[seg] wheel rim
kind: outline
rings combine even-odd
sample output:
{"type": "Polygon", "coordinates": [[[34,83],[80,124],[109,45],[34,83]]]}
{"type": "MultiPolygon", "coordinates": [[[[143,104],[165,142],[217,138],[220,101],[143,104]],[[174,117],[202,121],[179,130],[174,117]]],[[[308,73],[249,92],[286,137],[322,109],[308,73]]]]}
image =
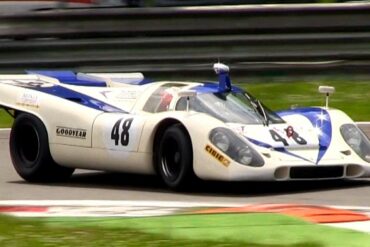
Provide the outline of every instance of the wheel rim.
{"type": "Polygon", "coordinates": [[[181,152],[180,147],[178,143],[175,139],[171,138],[169,138],[164,142],[161,160],[161,167],[165,177],[170,181],[172,182],[178,180],[176,179],[180,176],[181,170],[181,152]]]}
{"type": "Polygon", "coordinates": [[[38,160],[40,149],[40,141],[38,133],[36,129],[31,125],[23,125],[18,129],[19,131],[16,137],[16,141],[17,149],[19,156],[22,161],[23,164],[27,167],[33,167],[36,163],[37,158],[38,160]]]}

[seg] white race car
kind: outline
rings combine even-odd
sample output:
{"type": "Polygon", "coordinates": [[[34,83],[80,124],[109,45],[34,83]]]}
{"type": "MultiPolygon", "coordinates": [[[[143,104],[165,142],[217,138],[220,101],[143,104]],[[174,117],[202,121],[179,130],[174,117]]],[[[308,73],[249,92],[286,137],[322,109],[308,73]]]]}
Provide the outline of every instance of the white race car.
{"type": "MultiPolygon", "coordinates": [[[[213,66],[219,78],[219,83],[193,83],[178,81],[165,81],[151,82],[145,79],[141,73],[76,73],[65,71],[30,71],[25,75],[0,75],[0,105],[15,118],[10,137],[10,153],[15,169],[21,177],[30,182],[40,182],[57,181],[68,178],[76,168],[149,174],[158,174],[168,186],[174,189],[184,188],[195,176],[204,180],[242,181],[257,180],[272,180],[277,181],[294,180],[340,179],[370,176],[370,143],[367,137],[346,114],[341,111],[324,107],[299,108],[275,113],[245,91],[231,84],[228,66],[218,63],[213,66]]],[[[321,87],[321,91],[329,95],[334,88],[321,87]]]]}

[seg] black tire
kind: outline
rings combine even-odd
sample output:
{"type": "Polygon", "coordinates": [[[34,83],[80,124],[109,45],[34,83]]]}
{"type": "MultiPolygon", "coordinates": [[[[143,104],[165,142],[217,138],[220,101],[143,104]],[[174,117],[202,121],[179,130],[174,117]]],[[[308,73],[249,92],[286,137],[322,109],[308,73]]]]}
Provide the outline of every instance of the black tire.
{"type": "Polygon", "coordinates": [[[157,170],[163,181],[166,185],[172,189],[177,190],[183,190],[187,188],[195,177],[193,170],[193,154],[191,141],[185,129],[181,125],[177,124],[171,126],[165,130],[161,139],[159,143],[159,147],[156,156],[156,160],[157,170]]]}
{"type": "Polygon", "coordinates": [[[11,132],[9,145],[10,147],[10,153],[13,165],[18,174],[27,181],[32,182],[56,182],[65,180],[71,176],[74,170],[71,168],[62,167],[55,163],[51,156],[49,146],[48,135],[44,124],[36,117],[30,114],[22,113],[16,117],[11,132]]]}

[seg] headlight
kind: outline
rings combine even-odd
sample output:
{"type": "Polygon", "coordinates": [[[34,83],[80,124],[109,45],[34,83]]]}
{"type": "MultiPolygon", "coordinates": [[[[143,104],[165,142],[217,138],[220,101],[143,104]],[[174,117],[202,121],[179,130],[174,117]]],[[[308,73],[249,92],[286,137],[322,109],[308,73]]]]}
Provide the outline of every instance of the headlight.
{"type": "Polygon", "coordinates": [[[364,160],[368,162],[370,162],[370,142],[366,136],[356,125],[352,124],[345,124],[341,126],[340,131],[342,135],[342,136],[348,145],[364,160]]]}
{"type": "Polygon", "coordinates": [[[242,148],[238,151],[237,156],[237,161],[242,164],[247,165],[249,165],[253,159],[251,150],[247,147],[248,148],[242,148]]]}
{"type": "Polygon", "coordinates": [[[229,139],[224,133],[220,132],[216,132],[217,133],[213,133],[215,134],[211,136],[211,142],[215,145],[221,150],[224,152],[226,152],[229,148],[230,144],[230,140],[229,139]]]}
{"type": "Polygon", "coordinates": [[[214,128],[210,133],[209,138],[212,144],[214,145],[231,158],[235,161],[239,163],[244,165],[256,167],[260,167],[264,165],[264,162],[261,156],[253,149],[240,137],[230,130],[226,128],[214,128]]]}

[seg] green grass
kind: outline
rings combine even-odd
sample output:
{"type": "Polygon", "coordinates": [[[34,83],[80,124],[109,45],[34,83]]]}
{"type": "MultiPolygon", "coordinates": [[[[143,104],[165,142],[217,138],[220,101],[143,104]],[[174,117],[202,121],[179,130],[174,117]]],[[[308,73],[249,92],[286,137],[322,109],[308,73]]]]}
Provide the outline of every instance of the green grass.
{"type": "Polygon", "coordinates": [[[0,128],[8,128],[12,125],[12,121],[13,121],[12,117],[2,109],[0,109],[0,128]]]}
{"type": "Polygon", "coordinates": [[[275,214],[263,214],[231,214],[209,215],[184,215],[160,217],[138,218],[68,218],[22,219],[0,216],[0,246],[5,247],[22,246],[26,247],[51,246],[77,246],[81,247],[88,246],[215,246],[281,247],[319,247],[334,246],[339,247],[362,246],[370,246],[370,234],[313,224],[291,217],[275,214]]]}
{"type": "Polygon", "coordinates": [[[370,81],[351,81],[337,80],[333,82],[321,79],[316,81],[277,82],[271,83],[262,83],[264,82],[255,83],[241,84],[241,86],[245,88],[256,97],[260,99],[266,105],[273,110],[280,110],[289,108],[292,106],[302,107],[309,106],[321,106],[325,105],[325,99],[324,95],[318,93],[318,86],[323,85],[333,86],[336,88],[336,92],[331,96],[329,106],[335,108],[339,109],[345,112],[356,121],[370,121],[370,115],[369,99],[370,95],[370,81]]]}
{"type": "MultiPolygon", "coordinates": [[[[306,106],[322,106],[326,103],[324,96],[318,93],[317,89],[319,85],[327,85],[336,87],[336,93],[330,98],[330,106],[344,111],[356,121],[370,121],[370,109],[369,105],[370,91],[370,79],[366,78],[356,77],[352,78],[346,77],[341,78],[337,77],[316,77],[294,78],[280,77],[272,78],[268,77],[265,79],[257,78],[249,80],[250,82],[237,85],[245,88],[256,97],[260,99],[266,105],[273,110],[278,110],[287,109],[293,106],[303,107],[306,106]]],[[[0,109],[0,128],[11,126],[12,120],[10,116],[4,111],[0,109]]],[[[234,83],[241,81],[248,81],[248,79],[235,79],[234,83]]]]}

